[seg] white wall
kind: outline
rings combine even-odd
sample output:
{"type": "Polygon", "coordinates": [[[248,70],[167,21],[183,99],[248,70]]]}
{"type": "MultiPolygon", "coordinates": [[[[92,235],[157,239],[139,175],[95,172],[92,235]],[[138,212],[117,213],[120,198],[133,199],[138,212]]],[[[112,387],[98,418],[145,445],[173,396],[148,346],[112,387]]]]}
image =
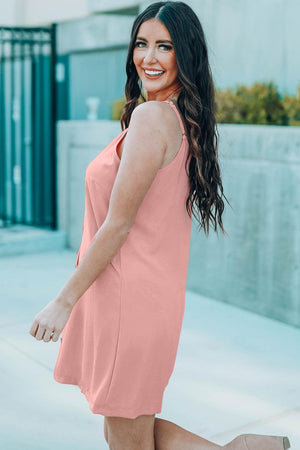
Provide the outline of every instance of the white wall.
{"type": "Polygon", "coordinates": [[[36,24],[43,23],[47,24],[53,22],[59,22],[64,20],[68,20],[80,17],[86,16],[88,13],[87,4],[86,0],[53,0],[49,1],[31,0],[26,0],[26,5],[25,20],[26,24],[31,25],[36,24]]]}
{"type": "Polygon", "coordinates": [[[0,25],[7,26],[36,26],[45,25],[66,20],[71,20],[75,18],[83,17],[89,14],[87,4],[87,0],[54,0],[48,1],[42,0],[0,0],[0,25]]]}
{"type": "Polygon", "coordinates": [[[206,33],[217,87],[234,87],[236,83],[249,85],[256,81],[267,81],[274,80],[281,92],[286,91],[291,94],[296,94],[297,87],[300,82],[299,31],[300,1],[296,0],[255,0],[243,0],[239,1],[233,0],[191,0],[187,2],[195,9],[206,33]]]}
{"type": "Polygon", "coordinates": [[[18,25],[19,23],[16,12],[22,10],[22,5],[19,1],[15,0],[6,1],[4,0],[0,0],[0,25],[5,26],[11,26],[18,25]],[[19,8],[16,7],[19,6],[19,8]]]}
{"type": "Polygon", "coordinates": [[[128,44],[132,25],[134,17],[130,16],[108,15],[92,15],[83,19],[68,21],[60,24],[57,28],[57,50],[58,54],[66,54],[78,51],[82,52],[100,49],[104,49],[108,47],[119,46],[127,46],[128,44]]]}
{"type": "Polygon", "coordinates": [[[103,11],[111,10],[128,8],[137,6],[142,2],[138,0],[87,0],[89,10],[93,12],[96,11],[100,12],[103,11]]]}
{"type": "MultiPolygon", "coordinates": [[[[236,84],[250,85],[257,81],[275,81],[281,93],[285,91],[292,95],[296,95],[298,86],[300,82],[299,33],[300,1],[298,0],[185,0],[194,10],[200,19],[207,39],[211,64],[217,88],[235,87],[236,84]]],[[[146,8],[152,1],[142,1],[140,11],[146,8]]]]}
{"type": "MultiPolygon", "coordinates": [[[[298,56],[300,4],[299,0],[185,0],[196,12],[203,26],[207,39],[211,64],[217,88],[235,87],[238,83],[249,85],[257,81],[274,81],[281,93],[286,92],[295,96],[300,82],[300,60],[298,56]]],[[[57,21],[65,21],[86,16],[97,12],[140,5],[140,11],[153,1],[125,0],[11,0],[0,0],[0,25],[42,25],[57,21]]],[[[122,30],[117,29],[119,37],[124,30],[122,41],[130,39],[126,29],[122,30]]],[[[107,22],[115,20],[105,15],[107,22]]]]}

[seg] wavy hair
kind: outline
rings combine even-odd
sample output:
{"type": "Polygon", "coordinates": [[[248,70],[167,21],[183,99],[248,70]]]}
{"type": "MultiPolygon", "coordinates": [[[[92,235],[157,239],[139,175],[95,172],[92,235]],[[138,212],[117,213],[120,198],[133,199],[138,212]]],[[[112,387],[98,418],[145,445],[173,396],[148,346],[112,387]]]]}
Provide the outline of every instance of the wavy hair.
{"type": "Polygon", "coordinates": [[[222,221],[222,214],[224,210],[224,204],[222,197],[229,203],[223,192],[221,173],[218,161],[218,134],[215,113],[215,89],[209,61],[206,41],[202,27],[197,16],[191,8],[183,2],[172,1],[154,2],[136,17],[132,27],[127,57],[126,66],[127,81],[125,87],[125,93],[126,101],[120,121],[122,130],[129,126],[131,115],[139,101],[140,97],[145,101],[140,80],[133,61],[133,54],[137,35],[140,25],[149,19],[156,18],[167,28],[173,44],[178,70],[178,79],[181,85],[181,89],[177,101],[178,107],[185,121],[189,148],[189,154],[186,161],[185,169],[189,178],[189,192],[186,201],[186,209],[190,217],[193,213],[199,225],[199,229],[203,227],[205,234],[209,234],[210,222],[217,233],[217,225],[226,235],[222,221]],[[190,157],[189,167],[186,166],[190,157]]]}

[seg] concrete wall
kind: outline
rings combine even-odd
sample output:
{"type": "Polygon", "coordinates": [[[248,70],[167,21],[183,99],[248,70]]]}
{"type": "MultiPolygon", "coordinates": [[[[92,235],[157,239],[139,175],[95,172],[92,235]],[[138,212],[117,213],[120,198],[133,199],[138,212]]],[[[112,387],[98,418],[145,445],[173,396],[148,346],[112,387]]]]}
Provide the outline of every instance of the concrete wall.
{"type": "MultiPolygon", "coordinates": [[[[207,239],[202,230],[199,234],[194,220],[193,225],[188,278],[188,289],[222,301],[235,304],[242,307],[300,327],[300,229],[299,225],[300,209],[300,129],[275,126],[219,125],[220,141],[220,160],[225,193],[232,207],[225,205],[224,226],[229,236],[217,235],[212,231],[207,239]]],[[[70,247],[77,251],[80,244],[84,211],[84,178],[87,165],[121,130],[119,121],[69,122],[58,122],[58,218],[59,228],[68,231],[70,247]]]]}
{"type": "Polygon", "coordinates": [[[65,20],[71,20],[79,17],[83,17],[89,14],[87,0],[51,0],[47,1],[43,0],[0,0],[0,25],[11,26],[35,26],[48,25],[54,22],[59,22],[65,20]]]}
{"type": "MultiPolygon", "coordinates": [[[[188,0],[187,2],[196,12],[203,26],[208,44],[209,56],[215,82],[217,88],[234,88],[240,84],[250,85],[256,81],[265,82],[274,81],[282,94],[285,92],[296,95],[299,83],[300,61],[298,57],[298,28],[297,19],[300,13],[300,3],[295,0],[276,0],[270,8],[270,0],[261,0],[256,8],[250,0],[243,0],[239,2],[235,0],[188,0]]],[[[95,0],[88,3],[89,12],[93,14],[88,17],[59,23],[57,38],[57,50],[59,55],[68,55],[64,63],[67,64],[69,95],[68,117],[72,120],[82,120],[86,118],[86,110],[85,101],[87,96],[96,96],[100,98],[99,119],[111,119],[111,103],[124,95],[124,87],[126,79],[125,64],[129,39],[134,16],[130,15],[120,15],[118,8],[135,6],[129,1],[121,2],[117,1],[95,0]],[[114,14],[95,14],[110,10],[114,14]]],[[[150,2],[138,2],[141,12],[150,2]]]]}
{"type": "Polygon", "coordinates": [[[211,49],[212,62],[215,69],[215,75],[217,87],[232,87],[239,83],[249,85],[256,81],[265,81],[274,80],[281,92],[285,91],[292,95],[296,95],[300,80],[299,76],[300,68],[300,59],[296,56],[298,52],[299,30],[298,18],[300,13],[300,3],[296,0],[276,0],[271,2],[267,0],[261,0],[257,3],[250,0],[237,1],[233,0],[226,0],[226,2],[219,0],[201,0],[202,8],[196,1],[199,17],[203,17],[205,27],[208,32],[208,38],[211,49]]]}
{"type": "Polygon", "coordinates": [[[102,120],[93,122],[85,121],[60,121],[57,125],[57,172],[58,224],[58,229],[66,230],[68,235],[67,244],[76,251],[80,244],[84,211],[84,185],[85,171],[89,163],[121,130],[119,121],[110,121],[102,120]]]}
{"type": "Polygon", "coordinates": [[[93,12],[97,12],[116,11],[116,10],[120,11],[120,12],[130,8],[134,9],[134,8],[139,6],[140,2],[141,1],[135,0],[87,0],[87,5],[90,11],[93,12]]]}
{"type": "Polygon", "coordinates": [[[132,25],[134,18],[129,16],[112,15],[96,15],[85,18],[72,21],[67,21],[58,25],[57,30],[57,51],[59,55],[66,54],[89,52],[128,45],[132,25]]]}
{"type": "Polygon", "coordinates": [[[243,307],[300,327],[300,128],[289,128],[273,126],[220,125],[220,151],[225,193],[233,209],[225,205],[224,223],[228,236],[213,234],[207,238],[193,227],[188,283],[189,288],[216,299],[243,307]]]}
{"type": "MultiPolygon", "coordinates": [[[[296,95],[300,80],[299,75],[300,71],[299,44],[299,28],[300,2],[296,0],[261,0],[257,1],[249,0],[185,0],[192,7],[200,19],[207,39],[211,64],[217,88],[233,88],[238,84],[250,85],[257,81],[267,81],[274,80],[282,94],[285,91],[292,95],[296,95]]],[[[141,4],[140,10],[144,9],[152,1],[146,1],[141,4]]]]}
{"type": "MultiPolygon", "coordinates": [[[[238,83],[249,85],[256,81],[268,81],[273,80],[277,85],[281,93],[286,92],[292,95],[296,95],[299,83],[300,61],[298,54],[300,4],[299,0],[260,0],[256,3],[251,0],[185,0],[194,9],[203,25],[208,43],[210,57],[217,88],[235,87],[238,83]]],[[[4,0],[0,0],[0,25],[45,25],[53,22],[72,21],[79,17],[94,17],[94,13],[109,12],[126,12],[126,8],[130,8],[139,7],[141,12],[152,1],[114,0],[43,0],[12,0],[8,2],[4,0]]],[[[114,20],[110,15],[106,15],[104,21],[118,36],[122,35],[122,41],[129,41],[129,31],[114,20]]],[[[86,34],[93,44],[96,38],[103,48],[102,38],[98,39],[100,30],[107,30],[103,25],[99,27],[95,26],[91,33],[86,34]]],[[[72,39],[77,40],[76,28],[73,28],[72,39]]],[[[63,45],[60,39],[58,45],[63,45]]]]}
{"type": "Polygon", "coordinates": [[[62,23],[57,28],[57,49],[59,56],[68,55],[63,64],[67,64],[68,76],[68,101],[69,119],[74,120],[84,120],[87,114],[86,97],[98,97],[100,101],[98,113],[99,119],[111,119],[111,102],[124,96],[124,88],[126,80],[125,66],[126,62],[128,39],[134,18],[130,16],[109,15],[109,16],[96,15],[83,19],[62,23]]]}
{"type": "MultiPolygon", "coordinates": [[[[19,19],[17,15],[17,8],[18,0],[10,0],[9,2],[2,0],[0,0],[0,25],[5,26],[10,26],[19,25],[20,21],[17,19],[19,19]]],[[[22,6],[20,4],[21,8],[21,14],[23,11],[22,6]]]]}

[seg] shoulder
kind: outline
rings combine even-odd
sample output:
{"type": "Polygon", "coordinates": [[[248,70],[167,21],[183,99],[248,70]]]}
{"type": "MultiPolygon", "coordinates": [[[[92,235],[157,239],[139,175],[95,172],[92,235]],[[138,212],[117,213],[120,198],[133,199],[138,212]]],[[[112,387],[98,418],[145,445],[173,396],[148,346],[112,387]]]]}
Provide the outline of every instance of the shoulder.
{"type": "MultiPolygon", "coordinates": [[[[164,110],[162,106],[162,102],[156,101],[147,101],[137,106],[132,113],[122,152],[122,159],[129,161],[133,168],[132,160],[138,160],[140,165],[144,164],[148,166],[149,158],[152,160],[151,164],[156,171],[163,163],[165,154],[169,141],[169,132],[163,119],[163,114],[164,110]]],[[[152,170],[148,167],[148,170],[152,170]]]]}
{"type": "Polygon", "coordinates": [[[157,115],[163,114],[165,103],[164,103],[160,101],[153,100],[151,101],[147,101],[136,106],[132,114],[133,115],[137,116],[148,115],[150,119],[151,118],[155,119],[157,115]]]}
{"type": "Polygon", "coordinates": [[[131,117],[130,124],[132,123],[142,125],[146,125],[151,127],[153,131],[158,130],[167,135],[169,131],[168,128],[169,123],[169,118],[173,118],[173,114],[169,105],[161,101],[151,100],[153,101],[147,101],[138,105],[134,110],[131,117]]]}

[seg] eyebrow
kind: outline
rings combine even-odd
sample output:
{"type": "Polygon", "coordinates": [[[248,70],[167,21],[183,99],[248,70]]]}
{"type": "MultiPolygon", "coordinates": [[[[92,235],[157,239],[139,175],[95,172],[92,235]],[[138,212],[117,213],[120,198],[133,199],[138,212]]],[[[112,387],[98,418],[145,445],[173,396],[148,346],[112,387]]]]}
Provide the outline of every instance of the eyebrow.
{"type": "MultiPolygon", "coordinates": [[[[173,43],[169,40],[157,40],[156,43],[166,43],[166,42],[171,44],[173,43]]],[[[137,36],[136,40],[137,39],[142,40],[146,42],[147,42],[147,39],[143,38],[144,37],[137,36]]]]}

